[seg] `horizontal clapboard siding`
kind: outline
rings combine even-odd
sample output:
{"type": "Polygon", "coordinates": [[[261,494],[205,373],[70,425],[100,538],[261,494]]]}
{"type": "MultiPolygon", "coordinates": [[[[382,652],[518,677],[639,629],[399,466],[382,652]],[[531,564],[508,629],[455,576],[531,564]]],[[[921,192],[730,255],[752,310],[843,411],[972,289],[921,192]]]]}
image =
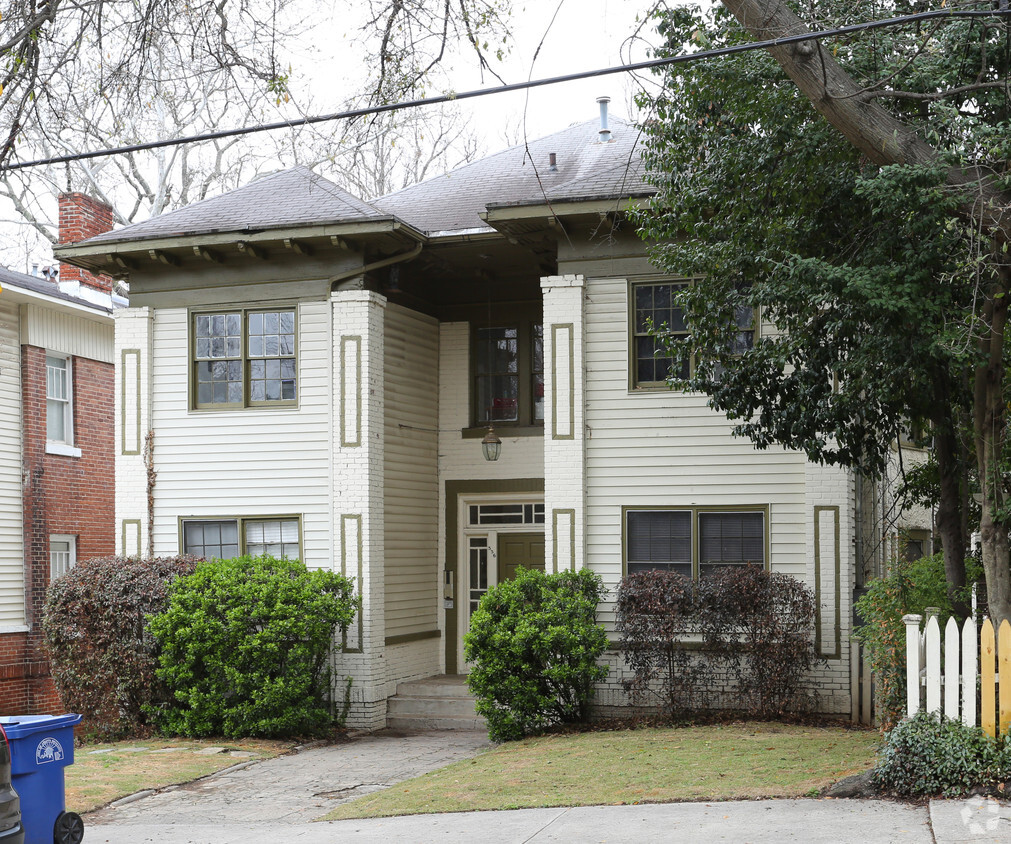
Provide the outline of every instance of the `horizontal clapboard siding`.
{"type": "Polygon", "coordinates": [[[23,523],[22,496],[22,471],[20,345],[19,310],[16,305],[0,302],[0,628],[25,624],[23,523]]]}
{"type": "MultiPolygon", "coordinates": [[[[803,577],[806,569],[805,457],[776,447],[760,452],[745,438],[732,437],[728,420],[707,407],[705,397],[666,391],[629,391],[627,279],[587,279],[585,328],[586,368],[586,451],[587,563],[613,587],[622,574],[622,506],[710,507],[769,506],[769,558],[774,569],[803,577]]],[[[605,618],[611,620],[610,607],[606,607],[605,618]]]]}
{"type": "Polygon", "coordinates": [[[437,628],[438,568],[438,402],[439,328],[436,320],[390,303],[385,311],[385,458],[384,469],[385,507],[385,612],[387,637],[429,632],[437,628]]]}
{"type": "Polygon", "coordinates": [[[167,308],[154,311],[152,364],[154,448],[157,476],[155,486],[155,547],[158,554],[173,554],[179,549],[178,518],[272,515],[301,515],[304,561],[311,567],[331,567],[333,560],[330,506],[330,393],[331,353],[329,302],[302,302],[298,308],[298,408],[193,412],[188,408],[188,321],[186,309],[167,308]]]}

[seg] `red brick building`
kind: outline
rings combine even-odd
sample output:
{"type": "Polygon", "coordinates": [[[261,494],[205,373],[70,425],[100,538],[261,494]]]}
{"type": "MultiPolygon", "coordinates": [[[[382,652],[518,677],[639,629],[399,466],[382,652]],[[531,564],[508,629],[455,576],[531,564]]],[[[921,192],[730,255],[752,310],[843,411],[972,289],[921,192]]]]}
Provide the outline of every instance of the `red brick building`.
{"type": "MultiPolygon", "coordinates": [[[[61,710],[41,644],[40,614],[49,582],[84,558],[114,553],[114,432],[113,301],[111,279],[67,267],[58,279],[0,270],[0,714],[31,714],[61,710]]],[[[61,242],[72,242],[111,229],[111,210],[80,193],[60,196],[61,242]]]]}

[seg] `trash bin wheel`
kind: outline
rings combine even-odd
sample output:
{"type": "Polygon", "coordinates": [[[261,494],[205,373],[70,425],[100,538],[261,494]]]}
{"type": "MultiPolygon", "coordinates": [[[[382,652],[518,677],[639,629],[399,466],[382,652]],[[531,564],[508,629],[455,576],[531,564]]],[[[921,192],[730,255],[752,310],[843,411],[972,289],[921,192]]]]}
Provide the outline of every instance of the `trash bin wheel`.
{"type": "Polygon", "coordinates": [[[57,818],[54,829],[54,844],[80,844],[84,836],[84,826],[82,818],[76,812],[63,812],[57,818]]]}

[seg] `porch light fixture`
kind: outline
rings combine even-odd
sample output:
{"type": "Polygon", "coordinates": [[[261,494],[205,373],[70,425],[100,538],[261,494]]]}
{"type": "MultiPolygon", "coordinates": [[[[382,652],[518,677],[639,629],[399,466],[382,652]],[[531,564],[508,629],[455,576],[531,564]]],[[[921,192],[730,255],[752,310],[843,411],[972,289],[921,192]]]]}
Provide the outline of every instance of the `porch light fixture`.
{"type": "Polygon", "coordinates": [[[501,449],[501,440],[496,434],[494,430],[493,424],[489,421],[487,433],[481,442],[482,450],[486,461],[497,461],[500,455],[501,449]]]}

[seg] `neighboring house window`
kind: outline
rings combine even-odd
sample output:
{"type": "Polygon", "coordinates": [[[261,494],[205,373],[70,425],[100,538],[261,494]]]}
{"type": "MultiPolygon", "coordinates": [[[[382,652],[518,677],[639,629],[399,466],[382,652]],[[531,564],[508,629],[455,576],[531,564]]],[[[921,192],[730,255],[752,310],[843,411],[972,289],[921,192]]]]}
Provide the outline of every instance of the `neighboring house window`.
{"type": "Polygon", "coordinates": [[[662,509],[639,509],[627,508],[624,513],[625,521],[624,549],[626,573],[655,569],[672,570],[686,576],[710,574],[725,566],[766,565],[765,509],[730,510],[662,509]]]}
{"type": "Polygon", "coordinates": [[[932,553],[931,540],[931,534],[929,530],[923,529],[906,529],[900,533],[900,544],[902,557],[907,562],[914,562],[932,553]]]}
{"type": "Polygon", "coordinates": [[[284,557],[291,559],[300,559],[300,523],[297,517],[276,518],[225,519],[217,520],[182,520],[183,553],[209,559],[229,559],[240,555],[284,557]]]}
{"type": "Polygon", "coordinates": [[[46,360],[47,432],[47,442],[73,445],[72,392],[71,364],[69,358],[47,355],[46,360]]]}
{"type": "Polygon", "coordinates": [[[67,573],[76,563],[76,537],[71,535],[51,535],[49,539],[51,570],[51,581],[67,573]]]}
{"type": "MultiPolygon", "coordinates": [[[[676,357],[666,354],[664,338],[683,339],[689,336],[682,309],[677,303],[677,294],[690,283],[682,282],[639,283],[631,286],[631,341],[630,348],[632,384],[637,388],[667,387],[667,378],[671,375],[684,379],[690,377],[694,362],[687,348],[676,357]]],[[[754,312],[750,306],[739,306],[735,312],[735,322],[738,330],[733,343],[733,354],[742,354],[753,346],[755,333],[754,312]]]]}
{"type": "Polygon", "coordinates": [[[280,405],[295,405],[297,396],[295,308],[262,311],[227,311],[193,314],[193,374],[195,407],[220,409],[280,405]]]}
{"type": "Polygon", "coordinates": [[[544,413],[543,344],[543,325],[538,323],[519,323],[510,325],[476,328],[474,336],[474,425],[483,425],[490,421],[497,424],[536,425],[543,424],[544,413]]]}

